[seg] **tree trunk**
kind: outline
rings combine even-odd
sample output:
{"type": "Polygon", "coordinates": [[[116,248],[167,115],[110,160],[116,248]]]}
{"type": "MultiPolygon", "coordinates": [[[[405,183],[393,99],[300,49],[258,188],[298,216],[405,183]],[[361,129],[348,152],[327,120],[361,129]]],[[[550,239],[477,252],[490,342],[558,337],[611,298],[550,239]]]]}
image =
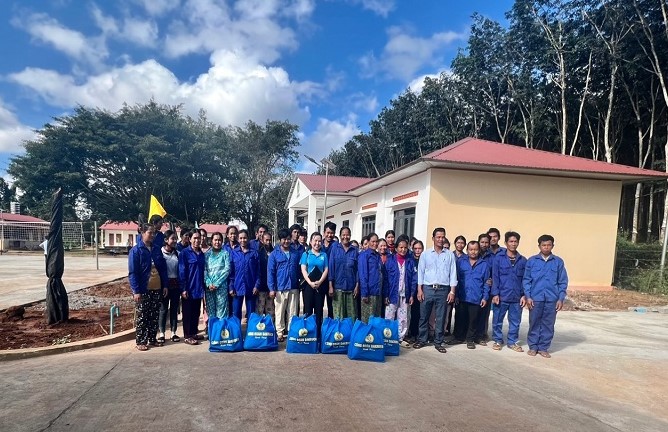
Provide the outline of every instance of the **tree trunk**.
{"type": "Polygon", "coordinates": [[[638,233],[639,215],[640,203],[642,191],[642,183],[637,183],[635,192],[634,201],[633,217],[632,226],[632,230],[631,241],[636,244],[638,240],[638,233]]]}
{"type": "Polygon", "coordinates": [[[647,236],[646,240],[648,243],[652,241],[653,235],[652,228],[653,230],[653,218],[654,212],[653,208],[654,204],[654,194],[655,186],[653,182],[650,186],[649,199],[648,211],[647,236]]]}

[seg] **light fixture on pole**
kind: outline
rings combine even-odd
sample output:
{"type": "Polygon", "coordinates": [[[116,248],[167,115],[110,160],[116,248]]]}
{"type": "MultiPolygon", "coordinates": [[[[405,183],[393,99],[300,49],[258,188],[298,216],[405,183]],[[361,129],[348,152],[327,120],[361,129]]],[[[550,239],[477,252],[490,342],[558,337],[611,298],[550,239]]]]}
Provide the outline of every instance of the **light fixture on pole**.
{"type": "Polygon", "coordinates": [[[314,159],[307,155],[304,155],[306,159],[313,163],[318,167],[325,168],[325,177],[324,198],[322,226],[324,230],[324,225],[326,221],[327,205],[328,180],[328,173],[330,168],[335,169],[336,165],[329,160],[324,157],[319,163],[314,159]]]}

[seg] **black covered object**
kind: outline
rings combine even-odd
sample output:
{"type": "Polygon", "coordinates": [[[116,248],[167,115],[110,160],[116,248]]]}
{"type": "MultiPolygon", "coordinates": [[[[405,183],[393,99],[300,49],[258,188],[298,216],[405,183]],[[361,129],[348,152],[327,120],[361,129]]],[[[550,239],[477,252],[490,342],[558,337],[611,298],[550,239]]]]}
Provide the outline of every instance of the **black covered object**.
{"type": "Polygon", "coordinates": [[[69,314],[68,295],[62,282],[62,278],[64,271],[64,251],[62,235],[63,210],[62,193],[62,189],[58,189],[53,196],[51,219],[49,233],[47,239],[46,276],[48,277],[46,299],[46,320],[48,324],[54,324],[68,319],[69,314]]]}

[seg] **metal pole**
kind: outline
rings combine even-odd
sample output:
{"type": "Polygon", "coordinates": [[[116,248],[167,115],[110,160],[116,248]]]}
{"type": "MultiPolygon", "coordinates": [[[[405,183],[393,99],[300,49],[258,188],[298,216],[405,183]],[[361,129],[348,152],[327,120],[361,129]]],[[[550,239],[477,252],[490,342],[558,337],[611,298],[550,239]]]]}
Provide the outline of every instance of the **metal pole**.
{"type": "Polygon", "coordinates": [[[323,232],[324,230],[324,226],[326,222],[327,204],[327,194],[328,182],[328,178],[329,162],[325,163],[326,172],[325,179],[324,197],[323,216],[323,220],[321,228],[323,232]]]}
{"type": "Polygon", "coordinates": [[[95,235],[94,238],[95,255],[96,263],[96,269],[99,270],[99,266],[98,245],[98,230],[97,221],[95,221],[94,224],[95,235]]]}

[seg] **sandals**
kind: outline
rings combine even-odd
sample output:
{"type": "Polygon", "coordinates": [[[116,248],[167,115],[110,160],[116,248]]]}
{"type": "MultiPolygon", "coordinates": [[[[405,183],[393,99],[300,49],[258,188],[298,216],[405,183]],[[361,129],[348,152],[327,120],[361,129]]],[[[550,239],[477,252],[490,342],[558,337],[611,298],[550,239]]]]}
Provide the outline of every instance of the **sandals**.
{"type": "Polygon", "coordinates": [[[426,346],[427,344],[419,342],[416,342],[413,346],[414,349],[420,349],[426,346]]]}
{"type": "Polygon", "coordinates": [[[531,349],[526,353],[530,356],[535,357],[537,355],[537,351],[535,350],[531,349]]]}
{"type": "Polygon", "coordinates": [[[197,334],[199,335],[194,336],[194,339],[198,341],[204,340],[204,337],[205,336],[197,334]]]}
{"type": "Polygon", "coordinates": [[[174,342],[178,342],[180,341],[180,337],[178,335],[174,334],[171,338],[171,341],[174,342]]]}
{"type": "Polygon", "coordinates": [[[502,345],[500,343],[496,342],[495,342],[492,347],[493,350],[500,351],[502,349],[502,345]]]}
{"type": "Polygon", "coordinates": [[[435,345],[435,349],[439,352],[442,353],[446,353],[447,351],[447,349],[442,345],[435,345]]]}
{"type": "Polygon", "coordinates": [[[183,341],[187,344],[190,345],[199,345],[199,343],[196,339],[192,338],[187,338],[183,341]]]}
{"type": "Polygon", "coordinates": [[[466,344],[468,349],[475,349],[476,347],[476,346],[474,342],[467,342],[466,344]]]}
{"type": "Polygon", "coordinates": [[[481,340],[477,342],[476,343],[482,346],[487,346],[487,341],[483,340],[481,340]]]}
{"type": "Polygon", "coordinates": [[[278,336],[277,341],[280,343],[285,341],[285,338],[282,334],[278,336]]]}
{"type": "Polygon", "coordinates": [[[164,336],[161,336],[157,338],[157,343],[160,344],[164,344],[165,342],[166,341],[164,336]]]}
{"type": "Polygon", "coordinates": [[[516,352],[524,352],[523,348],[517,344],[513,344],[515,345],[508,345],[508,348],[516,352]]]}
{"type": "Polygon", "coordinates": [[[135,346],[138,351],[148,351],[148,349],[149,349],[147,345],[139,344],[135,346]]]}
{"type": "Polygon", "coordinates": [[[538,351],[538,354],[544,358],[551,358],[551,355],[546,351],[538,351]]]}
{"type": "Polygon", "coordinates": [[[405,340],[404,340],[400,342],[400,346],[406,348],[411,348],[412,346],[413,345],[409,342],[405,340]]]}

